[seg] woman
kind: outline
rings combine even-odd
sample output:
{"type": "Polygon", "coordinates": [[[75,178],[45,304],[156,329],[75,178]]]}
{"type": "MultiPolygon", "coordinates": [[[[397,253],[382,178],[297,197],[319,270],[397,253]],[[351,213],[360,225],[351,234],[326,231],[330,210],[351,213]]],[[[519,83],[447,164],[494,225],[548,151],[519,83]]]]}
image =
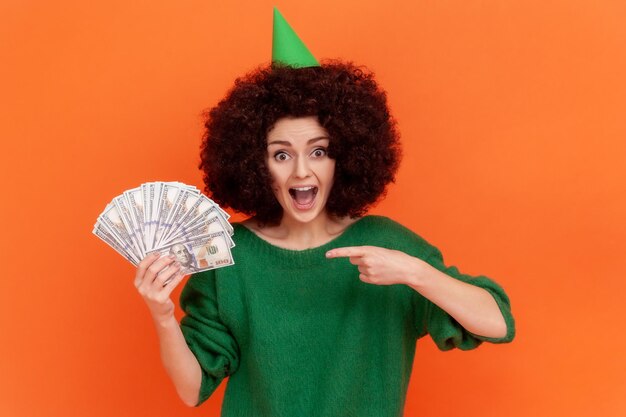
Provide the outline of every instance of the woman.
{"type": "Polygon", "coordinates": [[[135,283],[148,304],[158,331],[163,362],[183,401],[191,407],[205,401],[224,377],[230,376],[222,408],[222,416],[401,416],[412,366],[416,340],[429,333],[440,349],[473,349],[483,341],[510,342],[514,336],[514,324],[505,292],[487,277],[470,277],[444,265],[440,252],[417,235],[388,218],[364,215],[394,178],[399,159],[398,134],[387,107],[386,98],[369,73],[349,63],[331,62],[318,67],[298,68],[274,64],[240,78],[224,100],[209,112],[200,159],[207,191],[217,203],[250,215],[249,219],[235,226],[234,266],[192,275],[181,294],[181,306],[186,314],[178,326],[170,293],[183,280],[172,257],[144,259],[138,267],[135,283]],[[159,272],[174,262],[175,267],[159,272]]]}

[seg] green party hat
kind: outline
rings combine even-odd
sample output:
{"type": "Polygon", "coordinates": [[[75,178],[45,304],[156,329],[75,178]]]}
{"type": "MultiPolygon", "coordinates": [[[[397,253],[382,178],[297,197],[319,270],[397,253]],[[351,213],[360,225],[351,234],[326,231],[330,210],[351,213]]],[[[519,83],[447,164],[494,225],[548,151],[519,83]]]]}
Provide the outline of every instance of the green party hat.
{"type": "Polygon", "coordinates": [[[317,60],[298,36],[281,14],[276,7],[274,8],[273,25],[272,61],[296,68],[320,66],[317,60]]]}

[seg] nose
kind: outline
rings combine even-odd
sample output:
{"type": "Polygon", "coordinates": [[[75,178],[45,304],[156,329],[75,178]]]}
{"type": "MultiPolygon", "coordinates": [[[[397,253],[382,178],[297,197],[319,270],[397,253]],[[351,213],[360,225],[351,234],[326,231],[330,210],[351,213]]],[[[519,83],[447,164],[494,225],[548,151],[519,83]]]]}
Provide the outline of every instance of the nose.
{"type": "Polygon", "coordinates": [[[294,176],[297,178],[305,178],[309,176],[310,172],[307,159],[306,157],[298,157],[295,164],[294,171],[294,176]]]}

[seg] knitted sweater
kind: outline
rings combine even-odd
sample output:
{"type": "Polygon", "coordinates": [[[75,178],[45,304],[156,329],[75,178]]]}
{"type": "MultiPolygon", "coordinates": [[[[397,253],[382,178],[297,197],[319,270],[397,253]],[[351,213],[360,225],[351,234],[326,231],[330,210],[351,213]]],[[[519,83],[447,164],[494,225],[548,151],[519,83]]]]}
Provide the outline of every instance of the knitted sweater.
{"type": "Polygon", "coordinates": [[[440,251],[406,228],[385,217],[366,216],[353,223],[337,238],[317,248],[298,251],[279,248],[268,243],[240,224],[235,224],[234,266],[200,273],[190,278],[181,294],[181,306],[185,313],[180,325],[187,342],[202,367],[202,380],[198,405],[206,400],[225,376],[229,379],[222,407],[222,417],[340,417],[389,417],[402,415],[417,339],[429,333],[440,350],[476,348],[483,340],[497,343],[510,342],[514,336],[514,323],[507,296],[500,286],[484,276],[472,277],[462,274],[454,267],[445,267],[440,251]],[[505,338],[495,339],[474,335],[464,329],[449,315],[408,286],[402,285],[381,286],[363,283],[356,268],[347,258],[327,259],[324,253],[334,247],[369,245],[399,250],[424,260],[450,276],[484,288],[493,295],[503,314],[508,330],[505,338]]]}

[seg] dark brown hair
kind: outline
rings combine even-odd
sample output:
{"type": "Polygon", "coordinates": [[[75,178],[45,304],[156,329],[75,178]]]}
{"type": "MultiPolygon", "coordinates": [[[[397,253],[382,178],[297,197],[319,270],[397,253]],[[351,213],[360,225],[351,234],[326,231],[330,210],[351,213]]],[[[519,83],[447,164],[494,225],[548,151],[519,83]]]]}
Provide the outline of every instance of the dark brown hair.
{"type": "Polygon", "coordinates": [[[393,181],[400,159],[399,137],[394,120],[389,112],[385,93],[377,86],[372,73],[351,63],[331,61],[315,67],[297,69],[275,64],[260,68],[236,80],[234,86],[220,103],[206,113],[205,132],[202,143],[200,169],[204,172],[205,191],[219,204],[254,217],[262,223],[278,223],[282,216],[282,210],[271,189],[272,180],[266,164],[267,151],[266,136],[279,118],[317,116],[320,125],[326,129],[330,137],[328,156],[336,160],[334,183],[325,208],[331,216],[363,216],[368,208],[384,194],[387,184],[393,181]]]}

